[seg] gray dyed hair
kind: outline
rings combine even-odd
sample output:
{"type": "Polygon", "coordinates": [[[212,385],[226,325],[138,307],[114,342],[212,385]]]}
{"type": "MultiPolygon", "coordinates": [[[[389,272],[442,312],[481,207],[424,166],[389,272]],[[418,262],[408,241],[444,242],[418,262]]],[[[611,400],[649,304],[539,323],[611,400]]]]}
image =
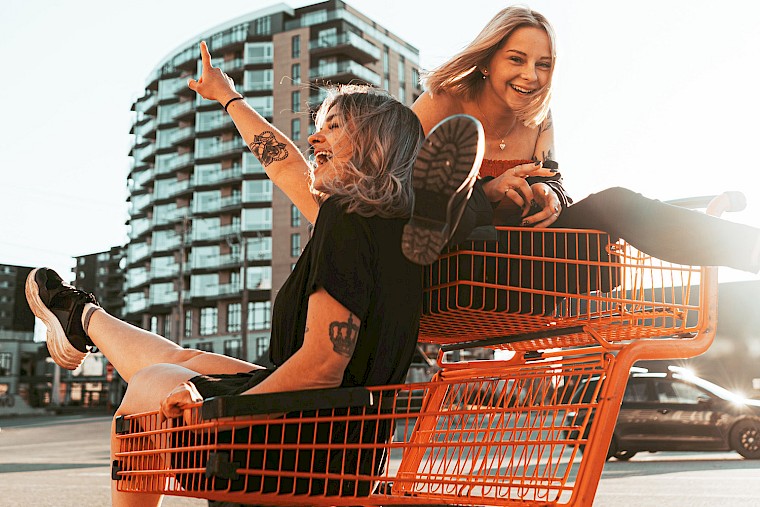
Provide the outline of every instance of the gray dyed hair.
{"type": "Polygon", "coordinates": [[[365,217],[376,216],[387,218],[409,217],[413,201],[412,169],[424,135],[422,127],[416,115],[406,106],[402,104],[385,91],[366,86],[344,85],[328,90],[328,95],[315,115],[315,122],[318,132],[323,127],[328,111],[343,118],[344,133],[353,150],[351,161],[343,171],[331,180],[325,181],[321,190],[329,196],[338,196],[348,211],[365,217]]]}

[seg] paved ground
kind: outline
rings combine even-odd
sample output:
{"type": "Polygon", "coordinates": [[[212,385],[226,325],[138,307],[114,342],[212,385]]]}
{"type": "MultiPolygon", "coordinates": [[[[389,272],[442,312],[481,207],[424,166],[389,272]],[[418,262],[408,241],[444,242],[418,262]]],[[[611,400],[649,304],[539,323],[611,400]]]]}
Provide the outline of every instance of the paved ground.
{"type": "MultiPolygon", "coordinates": [[[[76,507],[105,506],[110,504],[110,469],[108,451],[110,416],[46,416],[25,418],[0,419],[0,506],[76,507]]],[[[760,461],[744,460],[734,453],[645,453],[636,455],[630,462],[609,461],[606,465],[593,507],[755,507],[760,505],[760,461]]],[[[167,497],[163,505],[167,507],[199,507],[208,505],[203,500],[173,497],[167,497]]]]}

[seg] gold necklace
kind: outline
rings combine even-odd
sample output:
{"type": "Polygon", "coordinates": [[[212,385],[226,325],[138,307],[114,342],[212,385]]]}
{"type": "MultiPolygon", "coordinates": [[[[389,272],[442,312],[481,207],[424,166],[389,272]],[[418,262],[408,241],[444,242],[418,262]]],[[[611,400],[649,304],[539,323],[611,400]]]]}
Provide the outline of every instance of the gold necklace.
{"type": "Polygon", "coordinates": [[[500,140],[499,147],[502,152],[506,147],[505,138],[509,135],[516,125],[517,119],[516,114],[512,124],[506,132],[501,136],[498,135],[498,133],[486,116],[482,110],[480,106],[478,101],[476,101],[476,105],[482,116],[488,125],[491,130],[495,133],[500,140]]]}

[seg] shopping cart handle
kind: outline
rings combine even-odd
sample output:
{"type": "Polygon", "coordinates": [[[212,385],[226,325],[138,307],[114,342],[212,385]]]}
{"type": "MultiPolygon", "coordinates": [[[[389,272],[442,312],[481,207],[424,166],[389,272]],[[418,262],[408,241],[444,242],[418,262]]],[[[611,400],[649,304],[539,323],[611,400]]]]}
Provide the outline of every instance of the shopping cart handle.
{"type": "Polygon", "coordinates": [[[738,212],[743,211],[746,207],[746,197],[741,191],[726,191],[719,195],[703,196],[678,199],[665,201],[670,204],[691,209],[706,209],[707,214],[719,216],[724,212],[738,212]]]}

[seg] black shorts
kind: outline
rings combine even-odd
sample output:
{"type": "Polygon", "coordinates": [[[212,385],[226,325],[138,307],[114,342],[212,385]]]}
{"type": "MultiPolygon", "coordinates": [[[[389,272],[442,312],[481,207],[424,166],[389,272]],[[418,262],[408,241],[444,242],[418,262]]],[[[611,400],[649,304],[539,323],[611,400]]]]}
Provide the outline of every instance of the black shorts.
{"type": "MultiPolygon", "coordinates": [[[[247,427],[200,435],[177,433],[177,444],[184,446],[215,446],[220,453],[225,453],[228,461],[249,471],[237,478],[212,476],[199,477],[192,474],[179,474],[178,480],[191,489],[205,483],[201,489],[225,490],[267,493],[340,496],[368,496],[373,484],[359,477],[377,475],[384,465],[386,458],[383,448],[372,448],[372,444],[388,441],[393,424],[386,420],[339,422],[299,422],[304,417],[357,414],[362,410],[345,408],[322,411],[305,411],[285,414],[281,424],[253,424],[247,427]],[[308,478],[281,477],[280,471],[310,473],[318,476],[308,478]],[[269,450],[241,450],[239,445],[259,445],[268,443],[274,446],[269,450]],[[345,448],[342,444],[361,444],[370,444],[366,449],[345,448]],[[282,449],[281,444],[302,444],[300,449],[282,449]],[[326,474],[343,475],[345,479],[327,479],[326,474]],[[333,448],[327,450],[323,444],[334,444],[333,448]]],[[[273,370],[255,370],[247,373],[200,375],[190,379],[204,399],[216,396],[238,395],[260,383],[271,374],[273,370]]],[[[173,458],[178,468],[206,466],[206,463],[194,462],[191,456],[178,452],[173,458]]]]}
{"type": "Polygon", "coordinates": [[[219,396],[225,396],[238,395],[259,384],[271,374],[274,370],[262,369],[258,369],[250,372],[233,374],[221,374],[199,375],[188,380],[193,384],[204,399],[219,396]]]}

